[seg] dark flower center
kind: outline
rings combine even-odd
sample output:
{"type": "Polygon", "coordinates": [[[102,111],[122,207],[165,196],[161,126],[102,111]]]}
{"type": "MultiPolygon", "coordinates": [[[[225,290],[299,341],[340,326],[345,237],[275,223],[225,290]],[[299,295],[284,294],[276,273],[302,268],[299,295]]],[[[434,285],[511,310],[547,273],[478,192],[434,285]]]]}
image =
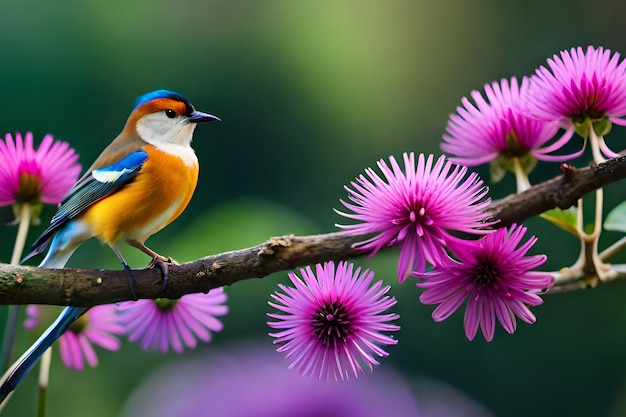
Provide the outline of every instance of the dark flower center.
{"type": "Polygon", "coordinates": [[[84,332],[88,327],[89,323],[87,316],[87,314],[84,314],[78,318],[75,322],[70,325],[69,330],[75,334],[80,334],[84,332]]]}
{"type": "Polygon", "coordinates": [[[348,336],[352,333],[350,312],[348,311],[344,304],[335,301],[327,302],[318,308],[315,314],[312,318],[312,323],[313,330],[318,340],[326,347],[335,347],[340,343],[345,341],[348,336]]]}
{"type": "Polygon", "coordinates": [[[178,300],[174,299],[175,300],[164,298],[158,298],[154,300],[154,301],[157,307],[160,311],[165,312],[170,311],[174,309],[178,302],[178,300]]]}
{"type": "Polygon", "coordinates": [[[581,109],[581,112],[578,114],[576,114],[571,117],[574,123],[580,123],[584,122],[587,118],[593,121],[600,120],[606,116],[606,112],[598,109],[591,105],[585,109],[581,109]]]}
{"type": "Polygon", "coordinates": [[[22,172],[19,176],[18,181],[19,182],[17,190],[14,197],[16,201],[28,203],[36,201],[39,199],[41,188],[41,178],[39,173],[22,172]]]}
{"type": "Polygon", "coordinates": [[[407,226],[411,226],[419,237],[423,236],[426,232],[426,229],[434,223],[432,218],[428,214],[426,208],[415,202],[416,203],[411,203],[400,213],[392,220],[392,224],[404,227],[397,237],[398,240],[403,240],[407,233],[410,229],[406,228],[407,226]]]}
{"type": "Polygon", "coordinates": [[[475,272],[472,281],[479,286],[488,286],[492,287],[496,286],[501,276],[499,268],[495,265],[493,261],[487,260],[481,260],[476,266],[475,272]]]}
{"type": "Polygon", "coordinates": [[[527,154],[529,150],[521,144],[519,139],[517,135],[514,131],[510,131],[505,139],[506,143],[506,148],[499,153],[502,155],[509,158],[517,157],[521,157],[527,154]]]}

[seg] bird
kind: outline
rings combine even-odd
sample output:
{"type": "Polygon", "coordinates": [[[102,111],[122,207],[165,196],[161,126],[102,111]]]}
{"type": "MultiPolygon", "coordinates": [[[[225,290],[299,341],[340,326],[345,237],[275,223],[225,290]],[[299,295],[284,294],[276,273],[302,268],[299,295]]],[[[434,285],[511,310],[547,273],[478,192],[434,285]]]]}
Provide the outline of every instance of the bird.
{"type": "MultiPolygon", "coordinates": [[[[191,144],[194,130],[199,123],[221,120],[216,116],[198,111],[185,97],[172,91],[162,89],[150,92],[138,97],[122,131],[102,152],[94,162],[69,190],[62,200],[48,227],[34,242],[24,261],[40,253],[49,245],[49,249],[38,267],[45,268],[63,268],[73,253],[83,242],[94,237],[110,247],[121,263],[126,273],[132,298],[137,299],[132,283],[131,270],[117,247],[120,242],[125,242],[152,257],[150,267],[159,267],[166,286],[168,266],[174,260],[165,257],[147,247],[145,241],[177,218],[187,206],[195,190],[198,181],[199,163],[191,144]]],[[[25,353],[0,377],[0,404],[14,390],[43,354],[89,307],[69,307],[65,308],[55,321],[25,353]]]]}

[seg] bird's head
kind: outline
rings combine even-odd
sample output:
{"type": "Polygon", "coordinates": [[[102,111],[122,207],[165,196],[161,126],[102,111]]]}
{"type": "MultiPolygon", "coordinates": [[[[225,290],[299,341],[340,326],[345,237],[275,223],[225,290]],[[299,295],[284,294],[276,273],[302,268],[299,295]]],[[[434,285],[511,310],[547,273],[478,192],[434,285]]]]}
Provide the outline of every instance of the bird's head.
{"type": "Polygon", "coordinates": [[[126,125],[126,129],[134,129],[140,138],[146,142],[157,146],[170,144],[188,146],[191,142],[194,129],[198,123],[210,121],[220,121],[218,117],[195,110],[194,106],[184,97],[174,92],[167,90],[156,90],[139,97],[126,125]]]}

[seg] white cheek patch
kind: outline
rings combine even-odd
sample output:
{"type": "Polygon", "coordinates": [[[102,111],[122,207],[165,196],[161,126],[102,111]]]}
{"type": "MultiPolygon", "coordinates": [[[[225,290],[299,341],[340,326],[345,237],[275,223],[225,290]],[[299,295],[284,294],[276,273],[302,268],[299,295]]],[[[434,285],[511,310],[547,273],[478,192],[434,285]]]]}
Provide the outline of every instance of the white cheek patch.
{"type": "Polygon", "coordinates": [[[136,127],[139,136],[145,141],[156,146],[160,144],[167,144],[190,145],[196,124],[194,123],[186,123],[186,120],[181,116],[171,119],[166,116],[163,112],[158,112],[145,115],[138,120],[136,127]]]}
{"type": "Polygon", "coordinates": [[[195,123],[181,123],[181,119],[170,119],[161,112],[146,114],[138,120],[136,128],[138,133],[142,140],[154,146],[161,151],[178,157],[189,167],[196,166],[198,162],[195,153],[190,145],[196,125],[195,123]]]}
{"type": "Polygon", "coordinates": [[[157,142],[167,142],[172,135],[176,128],[176,122],[172,119],[167,118],[164,114],[158,113],[152,113],[142,116],[137,122],[136,128],[140,137],[147,142],[153,144],[157,142]]]}

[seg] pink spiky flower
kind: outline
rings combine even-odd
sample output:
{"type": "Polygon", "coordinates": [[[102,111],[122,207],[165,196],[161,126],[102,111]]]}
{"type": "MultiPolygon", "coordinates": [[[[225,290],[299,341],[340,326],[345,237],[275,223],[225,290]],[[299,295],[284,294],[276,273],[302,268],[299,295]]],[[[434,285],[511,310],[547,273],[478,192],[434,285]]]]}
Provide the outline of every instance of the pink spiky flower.
{"type": "Polygon", "coordinates": [[[83,370],[85,362],[92,367],[97,366],[98,362],[97,356],[92,344],[99,346],[107,350],[114,351],[118,351],[121,345],[119,339],[113,335],[119,335],[124,333],[124,329],[117,314],[117,307],[114,305],[100,305],[92,308],[71,325],[69,329],[59,339],[60,354],[63,362],[66,367],[79,371],[83,370]]]}
{"type": "Polygon", "coordinates": [[[554,277],[549,273],[529,271],[545,263],[546,255],[525,256],[537,240],[534,236],[519,247],[526,231],[526,227],[513,225],[509,228],[502,228],[476,241],[468,241],[466,246],[454,252],[458,260],[449,258],[428,273],[420,275],[425,281],[416,285],[427,289],[420,295],[420,301],[426,304],[439,304],[432,314],[433,319],[438,322],[446,319],[467,300],[464,324],[466,336],[471,340],[475,337],[479,325],[486,340],[491,341],[494,335],[496,318],[508,333],[513,333],[516,328],[516,316],[525,322],[532,324],[536,319],[527,306],[535,306],[541,304],[542,300],[537,293],[550,287],[554,281],[554,277]]]}
{"type": "Polygon", "coordinates": [[[147,350],[156,350],[166,353],[170,348],[178,353],[183,352],[185,347],[193,349],[197,344],[197,339],[207,343],[212,339],[212,332],[220,332],[223,328],[223,324],[217,317],[227,315],[228,307],[224,304],[228,298],[222,287],[210,290],[207,294],[187,294],[176,300],[167,299],[145,300],[140,300],[121,303],[119,307],[119,315],[131,342],[140,341],[141,348],[147,350]]]}
{"type": "Polygon", "coordinates": [[[33,135],[29,131],[24,137],[19,133],[15,133],[15,140],[11,134],[6,134],[4,141],[0,139],[0,206],[8,205],[16,203],[36,203],[57,204],[76,181],[81,171],[81,166],[77,164],[78,156],[72,148],[66,142],[54,141],[52,135],[46,135],[36,151],[33,146],[33,135]]]}
{"type": "Polygon", "coordinates": [[[443,156],[435,160],[433,155],[425,156],[420,154],[416,163],[414,153],[404,153],[404,170],[396,161],[394,157],[390,157],[390,166],[382,159],[377,164],[383,174],[383,179],[371,168],[364,170],[367,176],[361,175],[351,183],[352,188],[346,187],[350,202],[341,200],[342,204],[355,213],[336,212],[346,217],[361,222],[353,225],[336,225],[355,235],[376,233],[376,235],[355,245],[356,249],[368,251],[373,255],[384,247],[402,244],[398,266],[398,278],[401,283],[413,273],[423,273],[427,263],[436,264],[447,257],[446,249],[462,242],[449,232],[454,231],[475,234],[488,233],[482,228],[494,223],[488,221],[491,215],[484,210],[491,204],[487,196],[488,189],[476,173],[466,174],[468,168],[454,165],[443,156]]]}
{"type": "Polygon", "coordinates": [[[525,162],[527,166],[526,173],[531,170],[536,160],[525,161],[531,154],[535,159],[550,160],[563,160],[573,156],[550,156],[546,154],[557,150],[571,138],[572,132],[568,132],[552,144],[544,148],[541,147],[555,136],[559,128],[559,122],[542,120],[530,117],[526,109],[530,84],[529,78],[523,77],[520,85],[516,77],[505,79],[484,86],[485,97],[476,89],[470,93],[471,100],[465,96],[461,101],[462,106],[457,107],[457,114],[451,114],[446,129],[447,133],[443,135],[444,142],[441,146],[443,151],[453,155],[450,159],[453,163],[472,166],[494,161],[499,158],[506,160],[517,158],[525,162]]]}
{"type": "Polygon", "coordinates": [[[364,367],[372,371],[374,365],[380,365],[373,355],[384,357],[389,355],[379,345],[395,345],[398,341],[382,332],[399,331],[399,326],[388,323],[400,318],[396,313],[383,313],[397,303],[395,298],[385,295],[391,287],[382,285],[382,280],[372,285],[374,274],[371,270],[363,270],[345,262],[340,262],[335,270],[335,262],[328,262],[323,265],[317,263],[314,273],[310,266],[301,270],[302,280],[294,273],[288,274],[295,287],[279,286],[283,293],[277,292],[271,296],[277,302],[268,302],[271,306],[285,314],[268,313],[268,316],[279,321],[268,322],[269,326],[280,331],[268,334],[276,339],[273,343],[282,345],[276,350],[286,353],[286,358],[291,360],[290,368],[295,368],[302,374],[323,379],[345,380],[364,372],[364,367]]]}
{"type": "MultiPolygon", "coordinates": [[[[529,94],[531,98],[528,109],[534,116],[542,119],[559,121],[584,138],[589,136],[591,126],[597,135],[602,136],[610,130],[611,123],[626,126],[626,61],[620,61],[620,55],[602,47],[588,46],[585,52],[582,47],[572,48],[568,51],[562,51],[547,61],[548,68],[541,66],[532,77],[532,84],[529,94]]],[[[603,154],[608,157],[616,156],[601,140],[600,146],[603,154]]]]}

